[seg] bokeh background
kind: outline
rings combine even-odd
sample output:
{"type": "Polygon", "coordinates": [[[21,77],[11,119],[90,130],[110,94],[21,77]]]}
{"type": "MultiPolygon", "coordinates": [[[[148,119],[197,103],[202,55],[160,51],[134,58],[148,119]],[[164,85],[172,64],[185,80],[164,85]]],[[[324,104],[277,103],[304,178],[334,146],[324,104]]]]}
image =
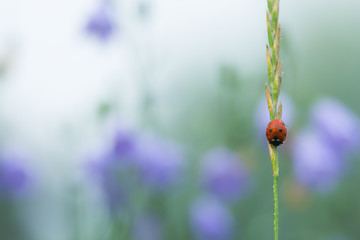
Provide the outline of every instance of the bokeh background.
{"type": "MultiPolygon", "coordinates": [[[[87,0],[10,0],[1,0],[0,8],[0,239],[23,240],[185,240],[229,240],[233,239],[256,240],[273,238],[273,203],[271,166],[264,134],[269,118],[266,107],[264,85],[267,78],[265,54],[266,34],[266,1],[236,0],[115,0],[111,1],[87,0]]],[[[280,21],[282,29],[281,56],[283,67],[283,85],[280,97],[284,105],[283,118],[288,127],[288,139],[280,149],[279,201],[280,205],[279,239],[360,240],[360,121],[359,91],[360,87],[360,2],[355,0],[333,1],[280,1],[280,21]]]]}

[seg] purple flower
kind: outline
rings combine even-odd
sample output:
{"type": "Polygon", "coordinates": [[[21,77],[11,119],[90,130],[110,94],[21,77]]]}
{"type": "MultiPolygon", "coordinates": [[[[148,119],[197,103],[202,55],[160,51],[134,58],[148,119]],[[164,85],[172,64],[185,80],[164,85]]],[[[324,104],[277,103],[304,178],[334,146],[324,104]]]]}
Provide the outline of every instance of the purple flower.
{"type": "Polygon", "coordinates": [[[117,161],[114,161],[114,157],[112,154],[104,153],[89,163],[91,173],[91,177],[98,183],[104,199],[109,210],[111,214],[116,215],[119,210],[124,208],[124,206],[127,202],[127,188],[124,180],[126,172],[124,165],[117,161]]]}
{"type": "Polygon", "coordinates": [[[181,172],[183,168],[184,159],[180,150],[177,145],[171,142],[152,137],[144,137],[137,143],[137,166],[139,170],[141,178],[145,184],[153,188],[159,189],[163,189],[168,187],[174,183],[178,179],[181,172]]]}
{"type": "Polygon", "coordinates": [[[129,163],[134,162],[136,155],[137,136],[134,132],[127,129],[119,129],[116,133],[112,143],[111,142],[112,149],[109,151],[113,154],[113,158],[118,161],[120,161],[124,163],[129,163]]]}
{"type": "Polygon", "coordinates": [[[191,227],[193,231],[198,239],[215,240],[225,240],[230,238],[232,234],[233,218],[228,210],[225,205],[213,198],[208,197],[204,197],[197,200],[191,207],[190,220],[191,227]]]}
{"type": "Polygon", "coordinates": [[[317,101],[312,109],[311,114],[314,126],[316,131],[323,137],[324,141],[326,141],[333,147],[337,149],[342,151],[355,149],[359,145],[360,141],[360,131],[359,118],[349,109],[344,105],[337,100],[328,98],[317,101]]]}
{"type": "Polygon", "coordinates": [[[295,176],[298,181],[311,189],[322,192],[326,192],[333,189],[337,184],[344,168],[344,159],[342,159],[339,153],[333,147],[329,145],[313,131],[306,132],[302,132],[297,135],[295,139],[293,151],[293,162],[295,176]]]}
{"type": "MultiPolygon", "coordinates": [[[[256,131],[260,139],[262,139],[265,143],[266,141],[265,134],[266,128],[268,124],[270,121],[270,116],[269,114],[267,102],[265,97],[263,97],[259,102],[256,108],[255,113],[255,125],[256,131]]],[[[282,119],[286,125],[288,129],[288,130],[292,128],[291,127],[293,123],[293,119],[295,111],[295,105],[291,99],[287,94],[282,93],[280,96],[279,102],[282,101],[283,108],[282,115],[282,119]]]]}
{"type": "Polygon", "coordinates": [[[201,174],[203,183],[207,190],[219,197],[230,200],[234,200],[239,198],[243,194],[246,189],[248,181],[248,173],[246,168],[243,163],[241,158],[234,152],[231,151],[231,150],[219,148],[211,151],[203,158],[201,168],[202,172],[201,174]]]}
{"type": "Polygon", "coordinates": [[[23,159],[19,156],[8,154],[4,155],[4,153],[0,158],[0,194],[7,196],[15,196],[24,192],[27,188],[29,184],[30,177],[28,172],[25,167],[22,163],[23,159]]]}
{"type": "Polygon", "coordinates": [[[147,216],[143,216],[136,219],[133,228],[133,239],[136,240],[156,240],[161,239],[161,238],[163,231],[162,225],[159,220],[159,219],[154,216],[150,215],[145,215],[147,216]]]}
{"type": "Polygon", "coordinates": [[[87,32],[96,36],[102,40],[106,40],[113,34],[115,27],[115,21],[114,16],[113,16],[111,7],[108,3],[103,3],[91,16],[86,26],[86,28],[87,32]]]}
{"type": "Polygon", "coordinates": [[[128,181],[128,177],[129,171],[135,162],[137,141],[136,136],[133,132],[125,129],[122,129],[117,131],[113,140],[110,144],[110,148],[102,153],[90,162],[90,170],[92,175],[99,184],[110,212],[114,213],[127,203],[127,194],[129,190],[128,181]]]}

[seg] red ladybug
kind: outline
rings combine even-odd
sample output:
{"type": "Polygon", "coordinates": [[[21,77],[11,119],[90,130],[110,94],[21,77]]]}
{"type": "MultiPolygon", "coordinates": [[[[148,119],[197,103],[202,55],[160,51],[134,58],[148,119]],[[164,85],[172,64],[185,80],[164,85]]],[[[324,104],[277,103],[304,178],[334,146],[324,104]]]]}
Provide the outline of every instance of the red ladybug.
{"type": "Polygon", "coordinates": [[[277,119],[273,119],[267,126],[266,131],[266,137],[269,143],[275,146],[278,146],[284,142],[287,136],[287,129],[285,125],[282,120],[277,119]]]}

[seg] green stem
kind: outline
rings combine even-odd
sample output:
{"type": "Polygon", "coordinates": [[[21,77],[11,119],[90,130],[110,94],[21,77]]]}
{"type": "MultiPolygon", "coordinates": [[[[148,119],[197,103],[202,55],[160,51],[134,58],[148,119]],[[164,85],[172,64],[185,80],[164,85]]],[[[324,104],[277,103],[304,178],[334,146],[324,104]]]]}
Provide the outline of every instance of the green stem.
{"type": "Polygon", "coordinates": [[[279,174],[279,163],[278,152],[277,147],[271,146],[269,144],[269,146],[272,150],[270,153],[271,160],[273,173],[273,184],[274,204],[274,240],[278,240],[278,210],[279,206],[278,203],[278,199],[277,182],[279,174]]]}
{"type": "Polygon", "coordinates": [[[274,201],[274,240],[278,240],[278,200],[277,185],[277,181],[278,177],[279,176],[275,175],[273,177],[273,183],[274,201]]]}
{"type": "MultiPolygon", "coordinates": [[[[269,112],[271,120],[274,120],[274,118],[281,119],[282,112],[282,108],[281,101],[278,106],[278,100],[280,92],[281,82],[281,61],[279,60],[280,38],[281,40],[280,29],[280,25],[278,24],[279,12],[279,0],[267,0],[268,6],[268,10],[266,15],[267,27],[268,40],[269,44],[266,49],[266,55],[269,77],[269,81],[266,82],[265,86],[269,112]]],[[[273,182],[274,204],[274,240],[278,240],[278,201],[277,184],[279,173],[279,168],[278,151],[276,146],[269,144],[269,152],[271,160],[273,175],[273,182]]]]}
{"type": "Polygon", "coordinates": [[[270,153],[272,166],[273,174],[273,184],[274,204],[274,240],[278,240],[278,201],[277,182],[279,174],[279,163],[278,152],[277,147],[276,147],[269,145],[270,149],[270,153]]]}

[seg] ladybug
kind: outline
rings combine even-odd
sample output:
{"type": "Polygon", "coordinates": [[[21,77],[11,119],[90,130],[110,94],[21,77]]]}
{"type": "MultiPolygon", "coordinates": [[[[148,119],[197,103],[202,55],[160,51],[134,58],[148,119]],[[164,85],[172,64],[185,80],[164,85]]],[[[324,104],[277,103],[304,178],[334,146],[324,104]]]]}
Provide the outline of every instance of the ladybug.
{"type": "Polygon", "coordinates": [[[286,126],[283,121],[278,119],[274,119],[267,125],[266,132],[266,137],[269,143],[275,146],[278,146],[282,144],[285,140],[287,136],[287,130],[286,126]]]}

